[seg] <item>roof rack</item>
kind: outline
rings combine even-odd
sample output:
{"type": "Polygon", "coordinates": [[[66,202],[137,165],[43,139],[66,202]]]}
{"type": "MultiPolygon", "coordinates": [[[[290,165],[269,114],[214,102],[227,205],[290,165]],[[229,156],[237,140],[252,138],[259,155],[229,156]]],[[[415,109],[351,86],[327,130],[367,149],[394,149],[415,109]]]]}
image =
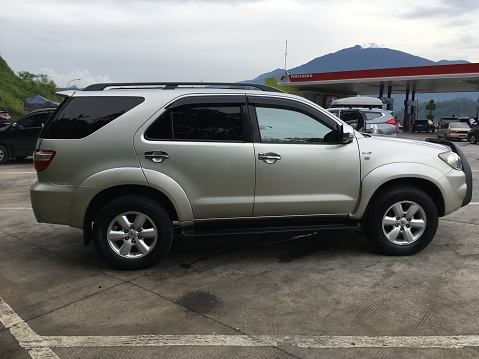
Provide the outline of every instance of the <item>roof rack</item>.
{"type": "Polygon", "coordinates": [[[90,85],[83,89],[83,91],[102,91],[108,88],[123,89],[151,88],[167,90],[173,90],[179,87],[189,88],[198,87],[224,88],[233,89],[235,88],[240,89],[257,89],[262,91],[279,92],[285,92],[275,87],[265,85],[250,83],[233,83],[211,82],[139,82],[137,83],[102,83],[90,85]]]}

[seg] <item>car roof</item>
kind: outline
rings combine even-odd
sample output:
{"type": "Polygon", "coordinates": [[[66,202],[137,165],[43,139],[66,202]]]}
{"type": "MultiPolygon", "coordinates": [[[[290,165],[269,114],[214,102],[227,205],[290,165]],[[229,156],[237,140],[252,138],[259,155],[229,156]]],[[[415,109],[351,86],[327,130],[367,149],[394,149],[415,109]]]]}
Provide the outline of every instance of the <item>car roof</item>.
{"type": "Polygon", "coordinates": [[[326,110],[331,111],[336,111],[340,110],[343,111],[347,110],[350,111],[363,111],[382,112],[389,112],[389,111],[382,109],[377,108],[361,107],[336,107],[332,108],[329,108],[326,110]]]}

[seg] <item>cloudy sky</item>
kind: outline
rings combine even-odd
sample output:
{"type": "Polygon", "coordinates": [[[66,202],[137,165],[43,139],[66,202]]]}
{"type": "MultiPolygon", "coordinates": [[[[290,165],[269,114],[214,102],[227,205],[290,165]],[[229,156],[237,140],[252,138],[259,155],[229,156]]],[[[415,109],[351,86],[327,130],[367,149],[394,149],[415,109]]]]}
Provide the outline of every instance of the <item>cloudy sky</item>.
{"type": "Polygon", "coordinates": [[[435,61],[445,59],[479,62],[479,0],[327,0],[43,0],[0,0],[0,54],[14,71],[27,71],[37,74],[46,74],[60,86],[66,86],[69,81],[76,79],[72,84],[82,87],[95,82],[118,81],[236,81],[247,80],[280,67],[284,67],[285,43],[288,42],[287,68],[299,66],[317,57],[356,45],[382,47],[406,52],[435,61]]]}

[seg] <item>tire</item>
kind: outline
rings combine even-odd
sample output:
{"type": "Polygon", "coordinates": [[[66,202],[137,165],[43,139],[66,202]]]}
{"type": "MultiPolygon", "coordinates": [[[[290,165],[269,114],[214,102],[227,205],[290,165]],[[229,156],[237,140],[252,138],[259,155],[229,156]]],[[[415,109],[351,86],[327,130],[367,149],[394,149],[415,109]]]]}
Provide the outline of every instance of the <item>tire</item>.
{"type": "Polygon", "coordinates": [[[411,186],[402,185],[388,187],[375,197],[370,205],[370,210],[365,221],[364,234],[371,245],[382,254],[397,256],[412,255],[424,249],[431,241],[435,235],[438,225],[438,211],[432,199],[424,191],[411,186]]]}
{"type": "Polygon", "coordinates": [[[145,197],[135,196],[126,196],[114,200],[108,203],[101,209],[96,218],[93,229],[93,241],[96,249],[102,258],[116,268],[126,270],[144,269],[158,262],[170,249],[173,237],[173,228],[171,220],[166,211],[155,202],[145,197]]]}
{"type": "Polygon", "coordinates": [[[469,141],[472,144],[476,144],[477,142],[477,138],[476,134],[472,133],[470,136],[469,141]]]}
{"type": "Polygon", "coordinates": [[[9,159],[9,155],[8,151],[6,147],[2,145],[0,145],[0,164],[5,164],[9,159]]]}

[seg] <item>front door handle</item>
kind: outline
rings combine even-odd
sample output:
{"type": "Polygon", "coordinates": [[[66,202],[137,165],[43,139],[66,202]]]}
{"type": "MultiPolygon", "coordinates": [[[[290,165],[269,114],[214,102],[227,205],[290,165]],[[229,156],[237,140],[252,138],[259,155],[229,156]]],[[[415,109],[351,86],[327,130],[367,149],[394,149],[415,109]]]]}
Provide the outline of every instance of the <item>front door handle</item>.
{"type": "Polygon", "coordinates": [[[281,159],[281,157],[279,154],[271,152],[267,152],[269,153],[259,153],[258,155],[258,159],[263,161],[268,164],[273,164],[277,161],[281,159]]]}
{"type": "Polygon", "coordinates": [[[145,157],[146,159],[150,159],[152,162],[159,163],[163,162],[164,160],[169,158],[169,156],[166,152],[162,151],[148,151],[150,152],[145,152],[145,157]]]}

